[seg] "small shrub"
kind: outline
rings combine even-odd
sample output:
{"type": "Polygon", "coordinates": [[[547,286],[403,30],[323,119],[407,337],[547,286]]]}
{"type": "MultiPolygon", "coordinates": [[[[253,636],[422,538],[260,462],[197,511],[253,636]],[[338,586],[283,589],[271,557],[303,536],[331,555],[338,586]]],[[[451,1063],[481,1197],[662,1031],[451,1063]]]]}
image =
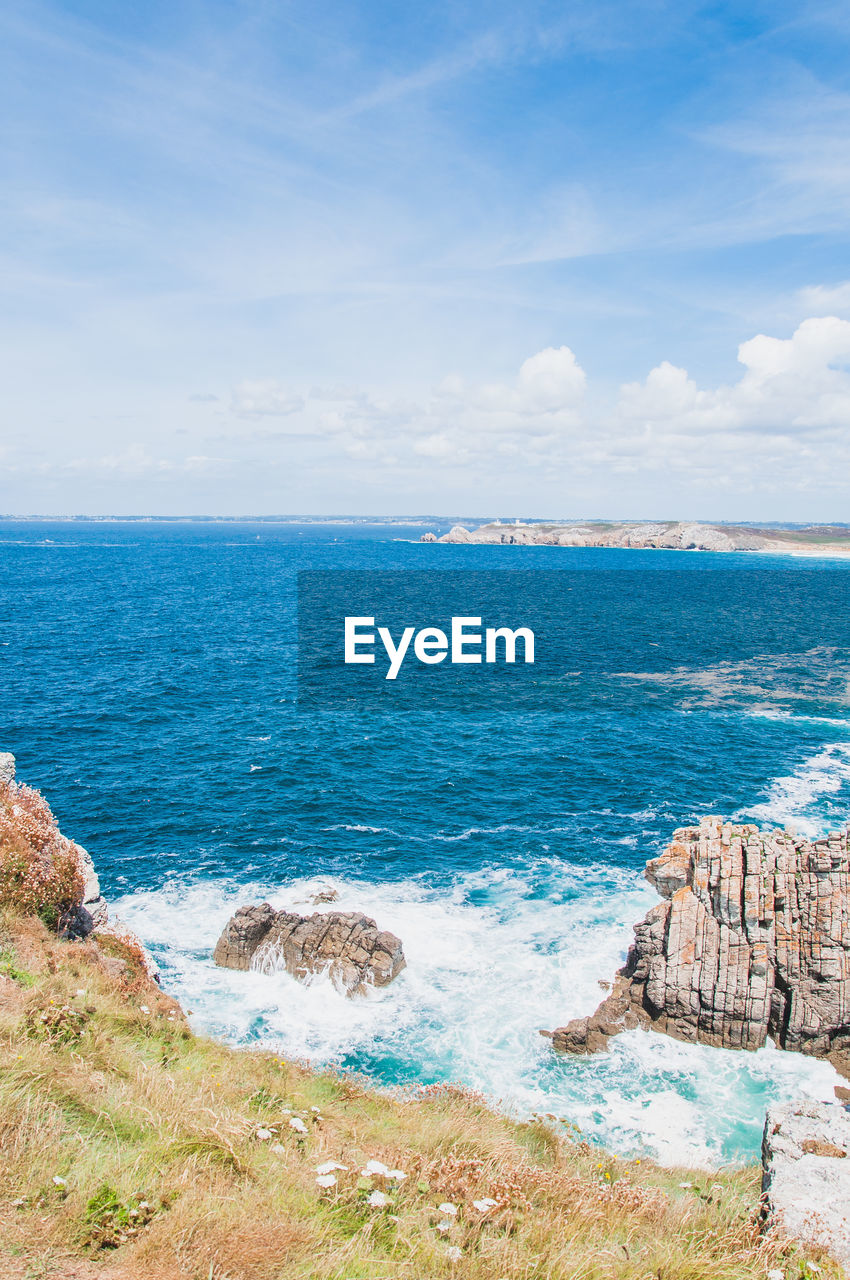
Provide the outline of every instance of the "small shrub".
{"type": "Polygon", "coordinates": [[[84,891],[84,880],[78,847],[63,836],[47,803],[35,789],[12,783],[0,783],[0,904],[25,914],[39,916],[49,928],[56,929],[63,917],[81,902],[84,891]]]}
{"type": "Polygon", "coordinates": [[[17,966],[14,955],[10,952],[0,948],[0,973],[24,987],[31,987],[35,981],[33,975],[17,966]]]}
{"type": "Polygon", "coordinates": [[[25,1018],[25,1027],[28,1035],[34,1038],[45,1039],[56,1045],[76,1043],[84,1033],[88,1020],[88,1015],[84,1012],[67,1005],[56,1005],[52,1002],[45,1006],[38,1006],[29,1010],[25,1018]]]}
{"type": "Polygon", "coordinates": [[[134,1195],[128,1200],[122,1200],[113,1187],[104,1182],[86,1204],[83,1222],[83,1244],[98,1249],[115,1248],[135,1237],[154,1217],[156,1210],[143,1194],[134,1195]]]}

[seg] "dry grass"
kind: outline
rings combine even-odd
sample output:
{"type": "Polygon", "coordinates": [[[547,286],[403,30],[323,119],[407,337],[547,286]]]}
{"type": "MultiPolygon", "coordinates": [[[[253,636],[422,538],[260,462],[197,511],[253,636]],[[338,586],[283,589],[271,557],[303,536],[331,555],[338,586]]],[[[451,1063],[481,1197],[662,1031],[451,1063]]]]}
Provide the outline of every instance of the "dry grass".
{"type": "MultiPolygon", "coordinates": [[[[759,1176],[755,1169],[711,1175],[616,1159],[574,1136],[557,1133],[545,1121],[519,1125],[490,1111],[481,1099],[456,1088],[430,1089],[422,1099],[385,1097],[351,1078],[313,1072],[266,1052],[239,1052],[194,1036],[178,1006],[148,979],[135,952],[115,939],[61,942],[37,920],[6,912],[0,938],[4,969],[0,988],[0,1277],[93,1280],[437,1280],[532,1280],[764,1280],[771,1267],[794,1279],[808,1274],[796,1246],[758,1230],[759,1176]],[[349,1167],[329,1189],[316,1185],[316,1167],[329,1159],[349,1167]],[[360,1175],[370,1158],[407,1173],[403,1181],[360,1175]],[[388,1206],[370,1207],[372,1191],[385,1192],[388,1206]],[[485,1198],[496,1202],[484,1213],[472,1204],[485,1198]],[[458,1206],[456,1216],[438,1208],[445,1201],[458,1206]]],[[[819,1280],[840,1275],[834,1264],[818,1256],[819,1280]]]]}

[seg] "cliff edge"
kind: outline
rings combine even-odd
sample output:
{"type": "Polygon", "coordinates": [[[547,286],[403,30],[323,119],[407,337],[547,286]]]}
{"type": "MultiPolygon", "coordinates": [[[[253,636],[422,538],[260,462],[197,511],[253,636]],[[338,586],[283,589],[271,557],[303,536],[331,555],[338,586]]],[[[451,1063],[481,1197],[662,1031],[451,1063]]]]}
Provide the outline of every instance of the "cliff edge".
{"type": "Polygon", "coordinates": [[[605,1048],[611,1036],[629,1027],[644,1026],[684,1040],[725,1047],[755,1050],[770,1036],[779,1047],[830,1059],[839,1071],[850,1077],[850,861],[847,830],[813,841],[782,831],[768,831],[707,816],[695,827],[678,829],[665,853],[646,864],[646,877],[663,898],[635,928],[635,940],[607,998],[591,1016],[576,1019],[550,1033],[555,1049],[584,1054],[605,1048]]]}

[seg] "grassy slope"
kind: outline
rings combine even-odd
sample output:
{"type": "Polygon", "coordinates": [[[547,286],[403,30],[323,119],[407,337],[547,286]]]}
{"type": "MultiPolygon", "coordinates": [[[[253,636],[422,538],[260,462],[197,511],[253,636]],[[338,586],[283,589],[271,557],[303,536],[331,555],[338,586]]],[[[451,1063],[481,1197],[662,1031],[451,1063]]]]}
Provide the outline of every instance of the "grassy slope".
{"type": "MultiPolygon", "coordinates": [[[[713,1176],[612,1159],[579,1139],[557,1135],[544,1121],[520,1125],[496,1114],[474,1096],[449,1087],[420,1100],[386,1096],[352,1079],[310,1071],[267,1052],[236,1051],[192,1034],[179,1007],[148,979],[135,953],[114,939],[61,942],[37,920],[6,912],[0,932],[0,1277],[130,1280],[196,1277],[200,1280],[421,1280],[446,1276],[713,1280],[765,1276],[772,1266],[791,1278],[811,1274],[796,1247],[756,1230],[760,1176],[755,1168],[713,1176]],[[376,1158],[409,1174],[399,1185],[358,1176],[365,1160],[376,1158]],[[328,1191],[316,1187],[316,1166],[330,1158],[350,1167],[328,1191]],[[437,1231],[443,1200],[460,1207],[446,1236],[437,1231]],[[370,1208],[365,1199],[372,1188],[390,1191],[390,1208],[370,1208]],[[499,1202],[486,1216],[471,1205],[485,1195],[499,1202]],[[306,1136],[289,1126],[292,1116],[303,1119],[306,1136]],[[460,1250],[459,1261],[446,1256],[450,1245],[460,1250]]],[[[841,1273],[820,1257],[819,1280],[841,1273]]]]}

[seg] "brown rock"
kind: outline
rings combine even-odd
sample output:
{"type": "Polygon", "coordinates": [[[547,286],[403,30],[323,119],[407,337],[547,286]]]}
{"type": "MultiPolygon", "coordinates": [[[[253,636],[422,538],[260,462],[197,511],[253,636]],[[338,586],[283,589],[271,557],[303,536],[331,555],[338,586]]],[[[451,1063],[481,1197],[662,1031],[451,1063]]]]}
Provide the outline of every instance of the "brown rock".
{"type": "Polygon", "coordinates": [[[213,960],[221,966],[267,973],[285,970],[301,980],[314,973],[328,972],[337,987],[348,995],[361,994],[370,987],[388,985],[405,966],[402,944],[394,934],[378,929],[375,921],[361,913],[351,912],[314,913],[308,917],[282,911],[277,913],[267,902],[257,906],[242,906],[226,925],[214,950],[213,960]]]}
{"type": "Polygon", "coordinates": [[[698,826],[677,830],[667,851],[647,864],[646,876],[664,898],[635,928],[635,941],[609,995],[594,1013],[553,1031],[553,1046],[568,1052],[594,1052],[622,1029],[642,1024],[686,1041],[757,1050],[770,1035],[780,1047],[829,1058],[840,1071],[850,1063],[850,855],[847,831],[811,842],[788,831],[761,831],[755,827],[705,817],[698,826]]]}

